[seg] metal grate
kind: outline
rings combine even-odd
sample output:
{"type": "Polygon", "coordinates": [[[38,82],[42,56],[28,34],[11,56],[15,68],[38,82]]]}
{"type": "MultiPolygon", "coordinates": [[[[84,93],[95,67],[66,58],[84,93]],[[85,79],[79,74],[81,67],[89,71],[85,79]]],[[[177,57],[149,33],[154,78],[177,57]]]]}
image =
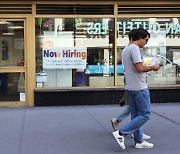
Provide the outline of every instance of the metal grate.
{"type": "Polygon", "coordinates": [[[56,4],[37,4],[36,7],[36,14],[73,14],[73,15],[77,14],[82,15],[80,14],[90,15],[94,14],[109,15],[113,15],[114,13],[114,5],[82,5],[72,5],[56,4]]]}
{"type": "Polygon", "coordinates": [[[32,14],[32,5],[30,4],[0,4],[0,14],[32,14]]]}
{"type": "Polygon", "coordinates": [[[159,4],[161,5],[153,4],[137,4],[139,5],[133,4],[122,4],[118,5],[118,14],[146,14],[146,13],[149,14],[171,14],[180,13],[180,2],[177,6],[177,4],[159,4]]]}

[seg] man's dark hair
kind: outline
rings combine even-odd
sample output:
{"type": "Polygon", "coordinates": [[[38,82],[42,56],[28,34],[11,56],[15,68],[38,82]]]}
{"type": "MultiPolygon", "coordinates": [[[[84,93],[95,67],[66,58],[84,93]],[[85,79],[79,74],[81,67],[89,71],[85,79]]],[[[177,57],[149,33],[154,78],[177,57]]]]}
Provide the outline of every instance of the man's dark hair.
{"type": "Polygon", "coordinates": [[[132,41],[136,41],[140,39],[145,39],[148,35],[150,39],[150,33],[146,30],[142,28],[138,28],[134,33],[132,37],[132,41]]]}
{"type": "Polygon", "coordinates": [[[129,32],[128,37],[130,41],[131,39],[137,30],[138,29],[133,29],[129,32]]]}

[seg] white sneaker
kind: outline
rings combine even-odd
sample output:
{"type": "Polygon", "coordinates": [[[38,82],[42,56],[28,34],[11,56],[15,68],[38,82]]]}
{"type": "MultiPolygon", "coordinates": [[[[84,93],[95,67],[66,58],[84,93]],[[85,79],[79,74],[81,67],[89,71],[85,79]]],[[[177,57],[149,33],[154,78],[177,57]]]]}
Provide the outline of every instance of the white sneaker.
{"type": "Polygon", "coordinates": [[[144,148],[153,148],[155,146],[151,143],[149,143],[145,141],[141,143],[136,143],[135,148],[141,149],[144,148]]]}
{"type": "Polygon", "coordinates": [[[152,138],[151,137],[145,134],[143,134],[143,138],[144,140],[148,140],[152,138]]]}
{"type": "Polygon", "coordinates": [[[113,129],[116,131],[118,130],[118,124],[119,124],[117,120],[117,118],[113,118],[111,121],[113,129]]]}
{"type": "Polygon", "coordinates": [[[124,141],[124,137],[120,135],[119,134],[119,130],[118,130],[114,132],[113,131],[113,135],[120,146],[124,151],[125,148],[124,141]]]}
{"type": "MultiPolygon", "coordinates": [[[[152,138],[151,137],[145,134],[143,134],[143,138],[144,140],[148,140],[152,138]]],[[[134,137],[134,135],[132,134],[133,139],[134,137]]]]}

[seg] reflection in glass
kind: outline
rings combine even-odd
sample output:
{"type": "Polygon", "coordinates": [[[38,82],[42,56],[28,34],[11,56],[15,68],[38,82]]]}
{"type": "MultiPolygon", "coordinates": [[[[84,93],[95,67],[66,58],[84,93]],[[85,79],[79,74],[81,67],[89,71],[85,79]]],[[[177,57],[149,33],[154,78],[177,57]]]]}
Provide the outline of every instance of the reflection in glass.
{"type": "Polygon", "coordinates": [[[24,21],[16,21],[0,20],[0,67],[20,66],[24,66],[24,21]]]}
{"type": "Polygon", "coordinates": [[[37,87],[60,87],[93,86],[99,87],[110,86],[114,86],[114,53],[113,49],[114,41],[114,20],[109,18],[37,18],[36,21],[36,82],[37,87]]]}
{"type": "MultiPolygon", "coordinates": [[[[151,37],[145,47],[141,50],[145,65],[151,65],[155,63],[159,63],[161,66],[160,70],[156,72],[152,71],[148,73],[148,77],[147,80],[148,84],[152,86],[163,85],[173,85],[180,84],[180,65],[178,61],[178,57],[180,54],[179,38],[180,34],[179,27],[179,18],[131,18],[123,19],[119,18],[117,21],[118,40],[118,57],[117,55],[118,61],[118,66],[120,62],[121,64],[121,54],[123,49],[128,43],[128,34],[131,29],[136,29],[140,27],[147,29],[150,33],[151,37]]],[[[123,74],[117,74],[120,78],[123,74]]],[[[121,82],[117,84],[121,86],[121,82]]]]}

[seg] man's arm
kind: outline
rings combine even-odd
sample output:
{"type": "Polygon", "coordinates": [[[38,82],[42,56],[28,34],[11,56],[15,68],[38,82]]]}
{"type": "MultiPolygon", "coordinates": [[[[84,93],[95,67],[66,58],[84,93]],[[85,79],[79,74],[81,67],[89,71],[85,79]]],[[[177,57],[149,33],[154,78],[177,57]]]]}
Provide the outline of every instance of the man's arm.
{"type": "Polygon", "coordinates": [[[140,73],[152,71],[158,71],[160,68],[159,64],[155,64],[150,66],[146,66],[142,64],[144,63],[140,62],[135,64],[134,64],[137,71],[138,72],[140,73]]]}

